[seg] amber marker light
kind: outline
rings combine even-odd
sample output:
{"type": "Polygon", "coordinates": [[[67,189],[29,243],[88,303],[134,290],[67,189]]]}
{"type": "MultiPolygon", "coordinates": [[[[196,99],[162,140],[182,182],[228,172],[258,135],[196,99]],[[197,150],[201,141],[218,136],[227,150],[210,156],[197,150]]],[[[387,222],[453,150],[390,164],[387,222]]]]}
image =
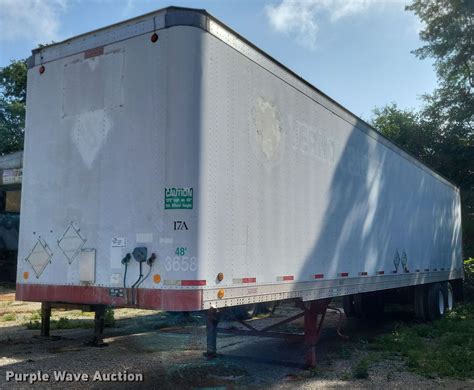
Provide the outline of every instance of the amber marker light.
{"type": "Polygon", "coordinates": [[[161,275],[159,274],[155,274],[154,276],[153,274],[153,279],[154,283],[158,283],[157,284],[161,282],[161,275]]]}
{"type": "Polygon", "coordinates": [[[220,289],[217,294],[217,296],[220,300],[221,299],[223,298],[225,294],[223,289],[220,289]]]}
{"type": "Polygon", "coordinates": [[[23,271],[23,279],[26,280],[29,278],[29,272],[25,271],[24,273],[23,271]]]}

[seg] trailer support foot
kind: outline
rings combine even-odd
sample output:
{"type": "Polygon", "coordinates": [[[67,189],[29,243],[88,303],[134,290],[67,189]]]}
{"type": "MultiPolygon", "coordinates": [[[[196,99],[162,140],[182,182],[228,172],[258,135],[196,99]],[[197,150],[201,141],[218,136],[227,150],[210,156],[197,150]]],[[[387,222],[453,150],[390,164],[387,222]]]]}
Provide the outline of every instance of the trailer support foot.
{"type": "Polygon", "coordinates": [[[219,319],[219,313],[217,309],[210,308],[207,312],[206,333],[207,331],[207,350],[205,356],[209,358],[215,358],[217,355],[217,330],[219,319]]]}
{"type": "Polygon", "coordinates": [[[42,302],[41,307],[41,327],[40,336],[43,337],[49,337],[50,335],[50,325],[51,309],[51,305],[47,302],[42,302]]]}
{"type": "Polygon", "coordinates": [[[306,348],[305,361],[306,366],[311,367],[316,367],[316,346],[319,339],[321,330],[325,317],[326,311],[331,299],[322,299],[320,300],[308,302],[304,304],[304,340],[306,348]],[[320,317],[319,322],[318,317],[320,317]]]}
{"type": "Polygon", "coordinates": [[[94,335],[91,341],[86,344],[90,346],[101,347],[109,346],[103,340],[103,335],[105,324],[105,318],[106,306],[102,305],[98,305],[94,307],[95,314],[94,323],[94,335]]]}

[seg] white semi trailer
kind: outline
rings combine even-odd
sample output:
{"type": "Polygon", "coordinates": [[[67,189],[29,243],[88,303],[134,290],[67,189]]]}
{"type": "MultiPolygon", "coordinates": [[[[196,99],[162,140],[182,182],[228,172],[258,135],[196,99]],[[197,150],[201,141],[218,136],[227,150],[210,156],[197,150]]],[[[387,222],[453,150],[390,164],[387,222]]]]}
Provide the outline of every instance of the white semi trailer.
{"type": "Polygon", "coordinates": [[[291,299],[311,303],[301,305],[307,324],[307,343],[313,347],[317,338],[316,315],[324,312],[331,297],[343,297],[347,315],[363,315],[380,311],[385,295],[404,289],[412,297],[419,315],[430,319],[441,315],[462,283],[461,222],[459,189],[307,82],[204,11],[171,7],[34,50],[29,60],[23,189],[16,299],[45,302],[43,320],[46,331],[50,307],[56,304],[127,306],[175,311],[208,310],[209,354],[214,352],[218,309],[237,306],[241,314],[254,311],[255,304],[291,299]]]}

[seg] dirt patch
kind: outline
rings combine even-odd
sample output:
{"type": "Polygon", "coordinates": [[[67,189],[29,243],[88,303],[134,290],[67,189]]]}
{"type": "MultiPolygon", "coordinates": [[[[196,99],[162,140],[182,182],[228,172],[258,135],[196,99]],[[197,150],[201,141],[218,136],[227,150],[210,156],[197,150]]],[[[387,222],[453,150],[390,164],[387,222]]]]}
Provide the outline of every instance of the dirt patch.
{"type": "MultiPolygon", "coordinates": [[[[106,329],[106,341],[110,346],[103,348],[93,348],[84,345],[92,335],[91,329],[60,329],[53,331],[54,339],[38,338],[38,330],[29,330],[23,325],[25,320],[37,316],[39,304],[7,302],[0,302],[0,308],[5,314],[14,313],[15,320],[0,323],[0,388],[26,388],[25,383],[6,382],[5,375],[8,370],[17,373],[31,373],[39,371],[52,375],[58,371],[88,374],[92,379],[96,373],[125,373],[124,375],[143,374],[143,382],[96,382],[91,380],[71,383],[72,388],[101,388],[126,389],[136,386],[147,388],[273,388],[277,389],[300,388],[306,389],[323,388],[418,388],[425,389],[444,388],[461,389],[474,387],[474,382],[442,379],[429,379],[410,373],[402,360],[375,356],[367,347],[367,339],[377,334],[383,334],[394,321],[411,321],[404,313],[395,314],[373,324],[350,320],[345,322],[343,332],[351,337],[350,341],[344,341],[336,333],[338,314],[328,313],[318,349],[319,365],[317,369],[307,370],[303,368],[304,346],[298,342],[281,339],[273,339],[227,335],[218,335],[218,358],[208,361],[202,354],[205,349],[205,335],[204,316],[198,313],[176,314],[143,310],[121,309],[115,311],[116,327],[106,329]],[[354,379],[354,368],[362,359],[368,359],[368,379],[354,379]]],[[[290,305],[282,305],[272,317],[251,320],[253,326],[260,328],[299,311],[290,305]]],[[[55,311],[52,318],[66,318],[73,320],[93,321],[93,313],[55,311]]],[[[64,382],[36,383],[39,388],[64,387],[64,382]]],[[[297,332],[302,331],[302,321],[298,321],[287,328],[297,332]]],[[[228,319],[222,326],[241,326],[228,319]]]]}

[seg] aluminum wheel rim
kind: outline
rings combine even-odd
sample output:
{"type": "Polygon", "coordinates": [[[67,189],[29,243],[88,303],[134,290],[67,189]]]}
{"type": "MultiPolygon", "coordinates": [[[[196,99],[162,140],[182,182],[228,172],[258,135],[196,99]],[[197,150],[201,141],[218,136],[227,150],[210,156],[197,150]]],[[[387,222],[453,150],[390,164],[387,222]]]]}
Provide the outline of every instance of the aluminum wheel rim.
{"type": "Polygon", "coordinates": [[[439,312],[442,316],[444,313],[445,308],[444,295],[442,291],[439,291],[438,296],[438,302],[439,312]]]}
{"type": "Polygon", "coordinates": [[[453,304],[453,294],[451,286],[448,286],[447,293],[447,308],[448,310],[452,310],[453,304]]]}

